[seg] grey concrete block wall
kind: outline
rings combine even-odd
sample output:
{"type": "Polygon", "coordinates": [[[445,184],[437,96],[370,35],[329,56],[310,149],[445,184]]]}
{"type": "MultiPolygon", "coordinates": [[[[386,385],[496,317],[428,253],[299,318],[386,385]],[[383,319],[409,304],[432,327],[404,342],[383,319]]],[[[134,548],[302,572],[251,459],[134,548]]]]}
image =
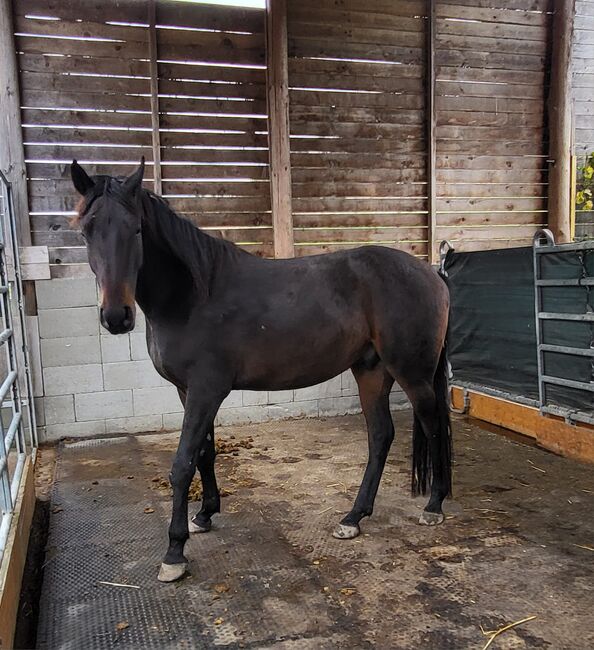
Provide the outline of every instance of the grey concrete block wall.
{"type": "MultiPolygon", "coordinates": [[[[99,327],[97,308],[97,290],[93,278],[44,280],[36,282],[43,389],[36,401],[41,440],[51,441],[62,438],[151,431],[171,431],[180,429],[183,418],[183,409],[176,389],[156,373],[149,358],[146,345],[144,317],[139,310],[135,330],[129,334],[113,337],[99,327]]],[[[274,419],[342,415],[360,411],[356,382],[349,371],[322,384],[302,389],[275,391],[233,391],[223,403],[216,419],[217,425],[265,422],[274,419]]],[[[396,408],[406,403],[401,391],[394,391],[390,403],[396,408]]]]}

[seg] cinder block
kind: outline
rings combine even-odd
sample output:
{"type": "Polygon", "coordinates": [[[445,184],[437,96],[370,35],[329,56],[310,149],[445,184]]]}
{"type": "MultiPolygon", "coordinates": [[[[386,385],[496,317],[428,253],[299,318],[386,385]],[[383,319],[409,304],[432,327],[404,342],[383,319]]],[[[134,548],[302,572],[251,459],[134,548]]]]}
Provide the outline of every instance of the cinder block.
{"type": "Polygon", "coordinates": [[[361,412],[361,406],[358,397],[352,396],[345,396],[341,397],[324,398],[319,400],[319,417],[325,417],[352,414],[361,412]]]}
{"type": "Polygon", "coordinates": [[[45,425],[45,412],[44,397],[35,397],[34,400],[35,415],[36,419],[36,423],[38,427],[45,425]]]}
{"type": "Polygon", "coordinates": [[[148,388],[169,385],[156,371],[151,361],[129,361],[118,363],[108,363],[103,365],[103,369],[105,384],[105,390],[117,390],[137,388],[148,388]]]}
{"type": "Polygon", "coordinates": [[[131,356],[132,360],[146,360],[150,358],[148,352],[146,338],[146,333],[142,332],[133,332],[129,335],[130,339],[131,356]]]}
{"type": "Polygon", "coordinates": [[[58,279],[35,281],[36,291],[37,303],[39,310],[64,308],[69,307],[97,306],[97,293],[96,282],[94,278],[74,278],[70,279],[58,279]]]}
{"type": "Polygon", "coordinates": [[[77,421],[89,421],[103,419],[113,419],[123,417],[129,417],[133,415],[132,390],[123,390],[121,391],[113,391],[79,394],[75,394],[75,413],[77,421]]]}
{"type": "Polygon", "coordinates": [[[130,352],[130,343],[128,334],[118,335],[108,335],[101,335],[100,338],[101,354],[103,363],[111,363],[129,361],[131,357],[130,352]]]}
{"type": "Polygon", "coordinates": [[[75,421],[74,403],[74,399],[73,395],[63,395],[59,396],[46,396],[44,400],[45,423],[49,425],[71,423],[75,421]]]}
{"type": "Polygon", "coordinates": [[[258,406],[228,408],[220,410],[215,420],[215,426],[228,426],[241,424],[256,423],[267,421],[270,417],[267,406],[257,405],[258,406]]]}
{"type": "Polygon", "coordinates": [[[352,372],[349,370],[341,374],[341,380],[342,394],[343,396],[354,395],[358,395],[358,387],[355,379],[352,372]]]}
{"type": "Polygon", "coordinates": [[[281,419],[307,417],[318,417],[319,413],[319,405],[318,400],[310,400],[308,401],[292,402],[288,403],[272,405],[265,407],[269,415],[270,419],[281,419]]]}
{"type": "Polygon", "coordinates": [[[163,414],[163,427],[164,431],[177,431],[181,430],[183,422],[184,412],[178,413],[167,413],[163,414]]]}
{"type": "Polygon", "coordinates": [[[134,433],[155,432],[163,430],[163,418],[159,415],[152,415],[150,416],[137,416],[122,418],[111,419],[105,420],[106,431],[108,434],[121,433],[134,433]]]}
{"type": "Polygon", "coordinates": [[[294,393],[294,401],[297,402],[329,397],[337,397],[341,396],[341,377],[338,376],[326,382],[309,387],[295,390],[294,393]]]}
{"type": "Polygon", "coordinates": [[[39,310],[39,330],[41,339],[52,339],[57,338],[91,336],[99,334],[99,327],[98,312],[96,307],[79,307],[77,308],[71,308],[44,310],[39,310]]]}
{"type": "Polygon", "coordinates": [[[46,396],[61,395],[99,391],[103,391],[103,379],[102,366],[98,364],[90,364],[88,365],[44,368],[43,372],[44,378],[44,383],[46,396]]]}
{"type": "Polygon", "coordinates": [[[133,412],[135,416],[151,415],[155,414],[172,413],[183,411],[183,407],[176,388],[170,385],[161,387],[133,389],[133,412]]]}
{"type": "Polygon", "coordinates": [[[223,409],[229,408],[238,407],[242,406],[242,391],[231,391],[227,398],[223,401],[220,408],[223,409]]]}
{"type": "Polygon", "coordinates": [[[292,390],[270,391],[268,393],[268,404],[279,404],[283,403],[292,402],[294,395],[294,391],[292,390]]]}
{"type": "Polygon", "coordinates": [[[244,406],[249,406],[264,405],[268,403],[268,391],[257,391],[243,390],[242,393],[242,402],[244,406]]]}
{"type": "Polygon", "coordinates": [[[101,363],[101,356],[99,340],[99,336],[85,336],[81,337],[69,337],[53,339],[41,339],[41,352],[43,368],[52,367],[92,364],[101,363]]]}
{"type": "Polygon", "coordinates": [[[77,437],[87,437],[99,435],[104,435],[106,432],[105,420],[88,422],[79,422],[51,425],[46,425],[45,438],[46,441],[56,441],[64,438],[77,437]]]}

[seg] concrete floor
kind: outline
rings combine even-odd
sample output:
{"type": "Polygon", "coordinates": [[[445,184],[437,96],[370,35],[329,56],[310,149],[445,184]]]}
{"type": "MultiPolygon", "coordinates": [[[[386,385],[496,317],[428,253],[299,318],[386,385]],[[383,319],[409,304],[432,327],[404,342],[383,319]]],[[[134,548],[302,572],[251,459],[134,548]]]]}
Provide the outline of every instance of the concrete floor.
{"type": "Polygon", "coordinates": [[[415,524],[425,500],[409,497],[410,412],[396,412],[397,436],[384,476],[373,517],[363,522],[363,536],[351,541],[334,540],[329,532],[350,507],[361,479],[366,455],[366,434],[361,416],[281,422],[219,429],[218,436],[230,443],[216,461],[219,484],[227,494],[211,534],[193,536],[186,547],[192,574],[174,586],[157,584],[156,574],[165,546],[170,503],[166,478],[177,437],[151,435],[65,444],[58,452],[37,647],[53,649],[138,648],[273,648],[277,649],[374,648],[480,649],[488,639],[481,633],[530,616],[538,617],[498,636],[491,648],[585,649],[594,647],[594,478],[592,468],[513,441],[459,417],[455,420],[455,499],[446,502],[447,522],[432,529],[415,524]],[[101,581],[129,586],[104,585],[101,581]]]}

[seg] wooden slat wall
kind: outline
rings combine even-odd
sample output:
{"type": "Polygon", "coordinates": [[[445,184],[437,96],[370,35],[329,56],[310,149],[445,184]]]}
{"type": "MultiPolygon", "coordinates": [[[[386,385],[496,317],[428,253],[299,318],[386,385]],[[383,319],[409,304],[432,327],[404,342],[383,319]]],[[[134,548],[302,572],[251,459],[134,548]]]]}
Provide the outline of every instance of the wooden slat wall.
{"type": "Polygon", "coordinates": [[[535,230],[547,223],[547,141],[545,107],[551,17],[548,0],[489,0],[455,0],[451,2],[437,1],[437,194],[437,239],[449,239],[457,250],[477,250],[530,244],[535,230]]]}
{"type": "MultiPolygon", "coordinates": [[[[578,166],[582,166],[587,158],[594,150],[594,0],[576,0],[576,11],[574,29],[573,56],[574,128],[574,149],[578,166]]],[[[576,239],[590,238],[594,237],[594,211],[587,211],[576,209],[576,226],[575,235],[576,239]]]]}
{"type": "MultiPolygon", "coordinates": [[[[21,75],[23,136],[29,181],[30,208],[34,244],[48,244],[55,276],[84,273],[85,252],[78,234],[69,228],[68,219],[77,202],[69,178],[69,162],[75,157],[93,173],[128,174],[143,154],[147,160],[146,186],[152,188],[152,147],[147,3],[125,0],[101,3],[70,0],[20,0],[14,3],[15,29],[21,75]]],[[[271,255],[272,249],[266,123],[264,51],[264,11],[185,4],[160,0],[157,4],[157,37],[163,194],[176,210],[189,216],[205,228],[237,242],[256,254],[271,255]]]]}
{"type": "Polygon", "coordinates": [[[424,121],[424,86],[425,0],[369,0],[363,3],[352,0],[302,0],[288,3],[290,118],[294,235],[296,256],[348,248],[367,243],[379,243],[400,248],[419,256],[427,256],[426,148],[424,121]]]}

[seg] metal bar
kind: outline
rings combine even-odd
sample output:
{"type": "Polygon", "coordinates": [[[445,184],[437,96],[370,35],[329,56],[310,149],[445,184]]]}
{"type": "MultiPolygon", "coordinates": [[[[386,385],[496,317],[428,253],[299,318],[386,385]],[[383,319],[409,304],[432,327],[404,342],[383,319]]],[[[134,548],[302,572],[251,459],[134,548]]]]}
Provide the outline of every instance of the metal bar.
{"type": "Polygon", "coordinates": [[[549,312],[539,312],[537,315],[538,318],[542,320],[558,320],[571,321],[594,322],[594,313],[578,314],[569,314],[549,312]]]}
{"type": "Polygon", "coordinates": [[[18,498],[18,493],[20,486],[20,480],[22,476],[24,466],[26,457],[26,452],[21,452],[18,457],[18,459],[14,471],[11,483],[11,496],[13,504],[17,502],[18,498]]]}
{"type": "Polygon", "coordinates": [[[13,369],[8,375],[0,387],[0,402],[1,402],[17,377],[17,372],[13,369]]]}
{"type": "Polygon", "coordinates": [[[594,424],[594,416],[584,411],[573,411],[566,408],[553,405],[544,405],[541,410],[542,412],[562,417],[572,422],[583,422],[591,424],[594,424]]]}
{"type": "Polygon", "coordinates": [[[548,344],[540,344],[539,349],[544,352],[549,352],[565,354],[586,357],[594,357],[594,348],[578,348],[566,346],[548,344]]]}
{"type": "Polygon", "coordinates": [[[452,383],[452,387],[457,387],[486,394],[487,395],[503,399],[528,406],[535,407],[539,406],[538,400],[515,394],[499,389],[470,382],[459,381],[454,379],[452,383]]]}
{"type": "Polygon", "coordinates": [[[542,254],[546,254],[560,252],[569,252],[581,250],[594,250],[594,241],[585,241],[583,242],[578,242],[565,244],[545,245],[535,246],[535,252],[542,254]]]}
{"type": "Polygon", "coordinates": [[[542,379],[544,368],[543,354],[541,348],[542,340],[543,336],[541,319],[539,317],[541,310],[541,291],[538,282],[540,278],[541,265],[536,253],[540,246],[540,241],[543,236],[549,241],[554,242],[554,237],[547,229],[539,232],[535,235],[533,242],[533,262],[535,310],[535,329],[537,349],[537,372],[539,396],[539,400],[538,404],[541,409],[546,400],[546,389],[542,379]]]}
{"type": "Polygon", "coordinates": [[[5,549],[12,520],[12,512],[8,512],[2,515],[0,527],[0,563],[2,559],[3,553],[5,549]]]}
{"type": "Polygon", "coordinates": [[[0,286],[0,294],[4,294],[8,292],[8,287],[6,286],[0,286]]]}
{"type": "Polygon", "coordinates": [[[561,386],[592,392],[594,392],[594,383],[591,382],[589,383],[573,380],[562,378],[543,375],[542,380],[544,383],[561,386]]]}
{"type": "MultiPolygon", "coordinates": [[[[9,452],[16,432],[21,421],[22,416],[20,412],[14,414],[8,429],[6,432],[4,439],[4,446],[7,455],[9,452]]],[[[2,459],[0,459],[0,471],[2,471],[2,459]]]]}
{"type": "Polygon", "coordinates": [[[536,286],[548,287],[552,287],[575,286],[579,287],[582,286],[594,286],[594,277],[586,277],[588,278],[568,279],[541,279],[536,281],[536,286]]]}
{"type": "Polygon", "coordinates": [[[6,328],[5,330],[0,333],[0,345],[1,345],[5,342],[12,336],[13,332],[11,328],[6,328]]]}

